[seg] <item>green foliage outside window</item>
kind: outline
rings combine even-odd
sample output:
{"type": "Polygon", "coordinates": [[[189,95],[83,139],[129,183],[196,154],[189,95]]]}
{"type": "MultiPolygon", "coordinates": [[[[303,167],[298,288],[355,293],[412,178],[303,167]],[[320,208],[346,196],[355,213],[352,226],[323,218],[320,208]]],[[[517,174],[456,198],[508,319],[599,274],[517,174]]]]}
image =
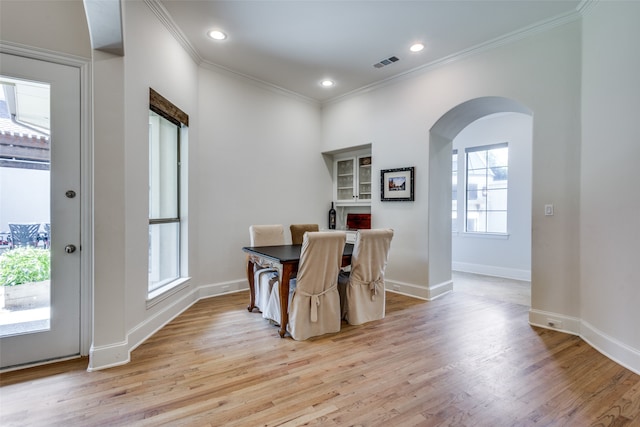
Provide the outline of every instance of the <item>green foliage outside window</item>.
{"type": "Polygon", "coordinates": [[[0,257],[0,285],[5,286],[14,286],[26,283],[43,281],[50,279],[50,251],[46,249],[27,247],[5,251],[0,257]]]}

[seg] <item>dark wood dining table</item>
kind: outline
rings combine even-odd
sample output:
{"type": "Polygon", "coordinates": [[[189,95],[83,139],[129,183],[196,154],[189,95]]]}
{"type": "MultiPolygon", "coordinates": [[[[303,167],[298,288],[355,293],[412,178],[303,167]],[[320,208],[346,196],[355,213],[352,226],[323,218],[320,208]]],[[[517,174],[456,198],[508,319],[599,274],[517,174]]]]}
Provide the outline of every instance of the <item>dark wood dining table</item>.
{"type": "MultiPolygon", "coordinates": [[[[302,245],[281,245],[278,246],[243,247],[242,250],[249,255],[247,258],[247,277],[250,289],[250,301],[247,309],[251,312],[255,307],[255,296],[254,267],[256,263],[263,265],[282,265],[282,275],[279,280],[281,322],[279,331],[280,337],[286,336],[286,328],[288,321],[288,307],[289,281],[293,274],[297,272],[299,263],[302,245]]],[[[350,265],[354,244],[346,244],[343,252],[342,261],[342,267],[350,265]]]]}

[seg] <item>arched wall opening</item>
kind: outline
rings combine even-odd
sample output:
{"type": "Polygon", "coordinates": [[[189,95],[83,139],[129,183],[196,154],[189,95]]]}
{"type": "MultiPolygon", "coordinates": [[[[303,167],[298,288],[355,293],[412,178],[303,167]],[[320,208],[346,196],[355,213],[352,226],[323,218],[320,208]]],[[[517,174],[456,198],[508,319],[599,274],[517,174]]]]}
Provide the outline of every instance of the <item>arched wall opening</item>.
{"type": "Polygon", "coordinates": [[[451,157],[454,138],[467,126],[480,118],[497,113],[519,113],[533,116],[532,110],[517,101],[502,97],[482,97],[467,101],[456,106],[443,115],[430,129],[429,146],[428,247],[429,258],[428,279],[429,297],[434,298],[452,290],[453,286],[451,271],[452,258],[451,197],[452,191],[451,172],[451,157]]]}

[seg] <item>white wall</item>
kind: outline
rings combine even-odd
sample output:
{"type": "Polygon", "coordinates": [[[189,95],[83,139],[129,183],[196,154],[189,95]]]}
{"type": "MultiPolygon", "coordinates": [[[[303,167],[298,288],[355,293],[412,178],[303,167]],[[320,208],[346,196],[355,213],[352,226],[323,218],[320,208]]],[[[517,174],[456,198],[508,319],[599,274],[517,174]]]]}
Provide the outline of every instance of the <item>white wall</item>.
{"type": "MultiPolygon", "coordinates": [[[[198,167],[193,177],[200,187],[193,193],[197,204],[196,210],[202,217],[198,227],[198,242],[194,254],[199,258],[197,273],[209,283],[238,280],[246,277],[246,267],[240,247],[249,245],[249,225],[254,224],[284,224],[286,228],[292,223],[316,223],[324,225],[332,196],[332,180],[319,149],[319,107],[271,91],[202,66],[199,76],[200,103],[199,107],[201,143],[198,147],[198,167]]],[[[290,242],[289,232],[284,234],[290,242]]],[[[242,280],[242,286],[246,287],[246,280],[242,280]]]]}
{"type": "Polygon", "coordinates": [[[124,211],[125,174],[124,165],[124,130],[125,114],[123,106],[124,88],[124,58],[93,51],[93,114],[94,118],[93,131],[94,180],[93,184],[94,246],[94,279],[92,293],[93,302],[92,343],[92,350],[112,346],[117,349],[116,354],[97,360],[92,354],[89,361],[92,366],[108,365],[126,359],[128,353],[117,346],[126,345],[126,318],[124,305],[125,283],[125,256],[123,244],[125,240],[126,229],[124,211]]]}
{"type": "MultiPolygon", "coordinates": [[[[147,308],[148,262],[148,131],[149,87],[153,88],[192,117],[197,117],[197,66],[177,42],[166,30],[143,2],[123,2],[125,45],[125,58],[94,51],[94,113],[95,261],[93,346],[91,351],[90,370],[126,362],[132,349],[169,319],[193,302],[196,285],[193,281],[176,295],[147,308]]],[[[189,145],[196,145],[198,141],[197,118],[189,130],[189,145]]]]}
{"type": "Polygon", "coordinates": [[[94,311],[94,345],[91,356],[91,370],[125,362],[131,349],[200,297],[246,288],[246,263],[241,247],[249,244],[248,227],[255,223],[323,222],[331,197],[331,178],[319,149],[319,107],[267,89],[205,66],[198,67],[144,2],[124,2],[125,58],[95,53],[96,127],[96,255],[96,297],[94,311]],[[149,86],[190,115],[187,147],[188,157],[182,164],[188,167],[188,203],[185,218],[188,223],[189,282],[186,287],[158,302],[147,303],[148,205],[148,143],[147,134],[149,86]]]}
{"type": "Polygon", "coordinates": [[[579,175],[580,23],[573,22],[539,34],[395,81],[377,89],[336,101],[323,108],[323,151],[335,150],[367,142],[373,143],[375,175],[382,168],[416,166],[416,200],[412,203],[391,203],[374,200],[372,204],[372,220],[375,226],[387,226],[396,229],[386,276],[392,282],[401,284],[403,291],[421,296],[429,285],[430,257],[428,250],[428,163],[429,131],[437,120],[454,107],[466,101],[485,96],[499,96],[517,101],[532,111],[534,116],[532,165],[533,169],[532,218],[532,306],[534,310],[563,314],[573,319],[579,312],[578,253],[578,207],[579,175]],[[552,202],[557,209],[552,221],[543,215],[543,205],[552,202]]]}
{"type": "MultiPolygon", "coordinates": [[[[199,141],[198,122],[198,105],[197,66],[174,38],[164,28],[144,2],[124,2],[124,23],[125,45],[124,70],[124,111],[125,115],[124,144],[124,218],[126,230],[121,249],[125,255],[125,278],[126,328],[129,333],[160,313],[176,301],[171,299],[147,309],[146,303],[148,284],[148,191],[149,173],[148,134],[149,88],[152,88],[190,116],[188,139],[184,144],[188,147],[187,168],[192,165],[199,141]]],[[[187,218],[190,227],[199,225],[195,216],[187,218]]],[[[189,179],[189,190],[194,183],[189,179]]],[[[187,205],[187,213],[193,210],[187,205]]],[[[190,241],[194,234],[188,236],[190,241]]],[[[189,253],[194,252],[190,246],[189,253]]]]}
{"type": "Polygon", "coordinates": [[[1,0],[0,5],[0,40],[49,51],[54,51],[85,58],[91,58],[91,49],[88,29],[82,1],[52,0],[1,0]]]}
{"type": "Polygon", "coordinates": [[[458,186],[458,231],[452,234],[452,266],[454,270],[525,280],[531,280],[531,197],[532,179],[531,161],[532,139],[532,116],[519,113],[498,113],[478,120],[463,129],[453,141],[453,148],[458,150],[459,167],[458,186]],[[479,235],[475,233],[464,233],[464,180],[465,148],[493,144],[509,142],[508,211],[507,238],[479,235]]]}
{"type": "Polygon", "coordinates": [[[637,46],[640,35],[637,19],[640,15],[640,2],[604,2],[600,1],[584,16],[582,108],[581,191],[580,241],[581,245],[580,263],[582,335],[607,355],[640,373],[640,286],[638,279],[638,262],[640,258],[640,228],[638,224],[640,208],[640,192],[638,188],[638,163],[640,159],[640,144],[638,136],[638,119],[640,115],[640,85],[637,80],[640,67],[640,52],[637,46]]]}
{"type": "Polygon", "coordinates": [[[0,232],[9,232],[8,223],[50,223],[50,195],[49,170],[35,170],[18,168],[0,167],[0,195],[2,202],[0,206],[0,232]]]}

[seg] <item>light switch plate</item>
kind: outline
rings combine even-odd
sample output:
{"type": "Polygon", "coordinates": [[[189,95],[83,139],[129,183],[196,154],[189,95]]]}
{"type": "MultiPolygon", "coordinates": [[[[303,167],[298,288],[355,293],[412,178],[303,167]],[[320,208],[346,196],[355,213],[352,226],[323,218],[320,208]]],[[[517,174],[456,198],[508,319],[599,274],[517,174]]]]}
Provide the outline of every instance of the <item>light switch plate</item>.
{"type": "Polygon", "coordinates": [[[551,204],[546,204],[545,207],[545,216],[553,216],[554,214],[554,206],[551,204]]]}

